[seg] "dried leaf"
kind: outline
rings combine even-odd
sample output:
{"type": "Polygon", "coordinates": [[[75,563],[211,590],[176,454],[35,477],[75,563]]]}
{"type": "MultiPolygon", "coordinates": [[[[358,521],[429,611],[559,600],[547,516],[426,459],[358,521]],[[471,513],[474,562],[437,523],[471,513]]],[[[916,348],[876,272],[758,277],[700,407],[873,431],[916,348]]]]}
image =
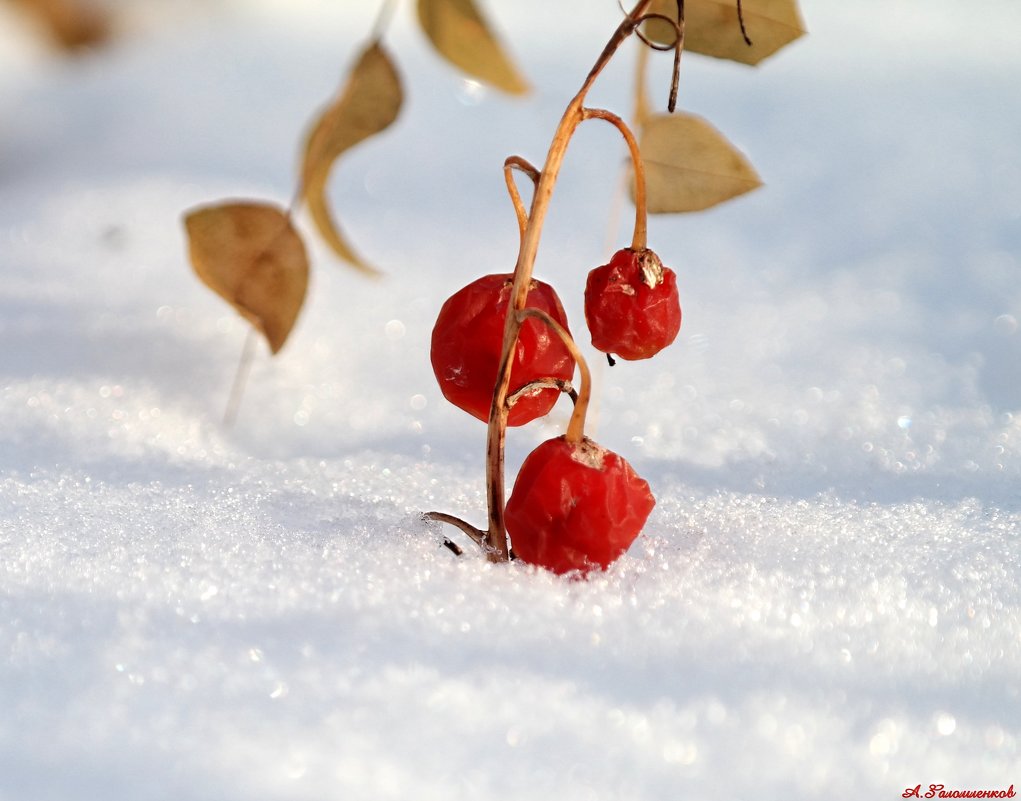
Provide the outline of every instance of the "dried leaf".
{"type": "Polygon", "coordinates": [[[282,348],[299,314],[307,289],[309,266],[303,242],[284,211],[273,205],[250,202],[231,202],[195,209],[185,214],[185,225],[189,241],[190,258],[195,271],[201,280],[229,303],[258,330],[265,336],[274,355],[282,348]]]}
{"type": "Polygon", "coordinates": [[[338,98],[326,109],[313,126],[306,145],[302,167],[302,193],[318,230],[330,247],[344,260],[368,274],[378,274],[377,270],[360,258],[346,241],[331,213],[326,196],[326,187],[332,167],[339,156],[359,143],[381,132],[391,125],[398,115],[403,98],[400,80],[392,61],[377,41],[370,45],[360,56],[338,98]]]}
{"type": "Polygon", "coordinates": [[[689,114],[655,115],[649,119],[640,136],[640,147],[646,174],[647,204],[649,213],[671,213],[703,210],[761,186],[761,180],[744,156],[729,143],[719,132],[703,119],[689,114]]]}
{"type": "Polygon", "coordinates": [[[633,114],[633,121],[636,128],[643,128],[654,115],[647,88],[648,78],[648,67],[650,48],[643,47],[639,50],[636,68],[635,99],[633,114]]]}
{"type": "Polygon", "coordinates": [[[18,0],[19,4],[42,20],[58,44],[66,50],[74,50],[102,43],[110,35],[110,23],[107,13],[93,3],[80,0],[18,0]]]}
{"type": "Polygon", "coordinates": [[[419,22],[424,32],[438,52],[451,63],[469,75],[511,94],[525,94],[530,88],[518,71],[472,0],[418,0],[417,6],[419,22]]]}
{"type": "MultiPolygon", "coordinates": [[[[685,22],[685,50],[753,65],[758,63],[802,35],[805,31],[796,0],[742,0],[742,12],[746,30],[753,45],[748,45],[742,36],[736,0],[687,0],[684,4],[685,22]]],[[[655,41],[670,44],[675,40],[674,28],[661,21],[648,22],[644,32],[655,41]]],[[[651,11],[677,18],[677,0],[653,0],[651,11]]]]}

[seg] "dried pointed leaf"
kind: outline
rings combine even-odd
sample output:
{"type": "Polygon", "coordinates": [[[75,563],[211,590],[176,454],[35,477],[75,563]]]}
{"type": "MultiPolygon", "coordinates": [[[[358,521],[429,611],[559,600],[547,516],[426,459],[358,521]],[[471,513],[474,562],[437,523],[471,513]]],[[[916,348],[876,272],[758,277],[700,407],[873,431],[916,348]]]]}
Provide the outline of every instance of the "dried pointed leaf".
{"type": "Polygon", "coordinates": [[[189,254],[194,271],[204,283],[226,300],[265,336],[274,355],[282,348],[302,307],[307,288],[309,267],[303,242],[284,211],[273,205],[250,202],[233,202],[191,210],[185,216],[185,226],[189,241],[189,254]]]}
{"type": "MultiPolygon", "coordinates": [[[[742,0],[742,13],[748,35],[752,42],[750,46],[745,42],[741,32],[736,0],[686,0],[684,5],[685,21],[685,50],[754,65],[801,36],[805,31],[796,0],[742,0]]],[[[650,21],[645,31],[655,42],[672,43],[675,37],[672,27],[661,21],[650,21]]],[[[676,18],[677,10],[676,0],[653,0],[652,11],[676,18]]]]}
{"type": "Polygon", "coordinates": [[[640,137],[640,147],[646,174],[647,203],[649,213],[671,213],[703,210],[762,186],[761,180],[745,157],[705,120],[690,114],[654,115],[644,127],[640,137]]]}
{"type": "Polygon", "coordinates": [[[101,44],[110,35],[110,22],[107,12],[94,4],[80,0],[18,0],[19,4],[37,16],[48,28],[55,41],[66,50],[74,50],[101,44]]]}
{"type": "Polygon", "coordinates": [[[511,94],[523,94],[529,92],[529,86],[520,74],[472,0],[418,0],[417,7],[419,22],[424,32],[435,48],[445,59],[469,75],[511,94]]]}
{"type": "Polygon", "coordinates": [[[362,52],[338,98],[326,109],[314,124],[307,140],[302,167],[302,194],[320,234],[339,257],[366,273],[375,275],[379,272],[358,256],[346,241],[330,211],[326,195],[326,189],[330,173],[338,157],[354,146],[388,128],[396,119],[403,101],[401,83],[393,61],[376,41],[362,52]]]}
{"type": "Polygon", "coordinates": [[[648,80],[648,67],[650,48],[642,47],[639,51],[636,70],[635,93],[635,99],[633,113],[633,123],[636,128],[642,128],[654,115],[647,88],[648,80]]]}
{"type": "Polygon", "coordinates": [[[366,275],[377,278],[383,274],[380,270],[367,262],[356,253],[343,234],[337,222],[332,215],[326,195],[326,183],[325,176],[316,176],[305,187],[305,199],[313,221],[322,238],[337,256],[366,275]]]}

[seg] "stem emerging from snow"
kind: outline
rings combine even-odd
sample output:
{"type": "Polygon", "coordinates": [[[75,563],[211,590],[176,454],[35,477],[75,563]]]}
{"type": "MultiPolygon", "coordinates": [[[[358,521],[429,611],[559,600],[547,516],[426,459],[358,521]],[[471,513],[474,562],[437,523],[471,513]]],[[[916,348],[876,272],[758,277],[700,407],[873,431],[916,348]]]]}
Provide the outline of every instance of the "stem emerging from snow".
{"type": "Polygon", "coordinates": [[[235,422],[240,408],[241,401],[250,371],[254,355],[254,349],[257,338],[257,330],[251,326],[246,335],[225,412],[223,421],[226,428],[231,428],[235,422]]]}

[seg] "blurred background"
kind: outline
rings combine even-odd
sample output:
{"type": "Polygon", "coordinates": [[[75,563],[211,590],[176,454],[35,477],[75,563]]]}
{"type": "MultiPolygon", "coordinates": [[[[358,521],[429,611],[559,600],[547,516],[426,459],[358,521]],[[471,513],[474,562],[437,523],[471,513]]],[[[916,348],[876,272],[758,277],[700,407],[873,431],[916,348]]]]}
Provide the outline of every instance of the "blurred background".
{"type": "MultiPolygon", "coordinates": [[[[678,273],[685,319],[679,346],[653,363],[600,373],[598,431],[613,445],[639,443],[649,457],[719,471],[704,480],[753,487],[778,462],[788,467],[791,486],[861,488],[869,471],[978,482],[1016,471],[1014,415],[1021,406],[1021,288],[1021,165],[1018,157],[1021,6],[989,0],[967,13],[951,2],[802,3],[808,34],[755,68],[687,54],[681,72],[680,107],[704,116],[749,157],[766,186],[705,213],[653,218],[649,242],[678,273]]],[[[312,116],[337,89],[376,17],[376,5],[322,2],[6,1],[0,7],[0,224],[7,239],[8,335],[82,314],[94,319],[141,305],[152,336],[132,364],[190,365],[187,386],[154,367],[146,378],[214,419],[236,358],[242,324],[189,275],[178,225],[181,210],[232,195],[287,202],[293,190],[297,155],[312,116]],[[100,258],[56,278],[11,254],[30,241],[69,258],[91,236],[122,262],[100,258]],[[78,281],[111,287],[92,312],[70,311],[60,299],[78,281]],[[79,22],[79,47],[60,50],[40,11],[79,22]],[[151,282],[161,282],[163,318],[156,318],[151,282]],[[13,300],[16,285],[33,305],[13,300]]],[[[614,3],[524,1],[483,6],[535,91],[525,98],[509,98],[465,78],[436,57],[415,24],[412,3],[400,3],[386,37],[405,82],[407,101],[396,126],[342,158],[329,190],[342,223],[359,252],[391,275],[382,294],[314,245],[313,289],[293,340],[271,369],[289,391],[253,389],[253,403],[298,426],[294,448],[320,450],[349,419],[365,419],[376,440],[417,451],[476,436],[473,423],[445,410],[428,372],[424,350],[434,313],[444,298],[477,275],[511,269],[517,234],[499,170],[513,152],[540,164],[557,120],[621,13],[614,3]],[[386,439],[384,418],[425,427],[414,447],[386,439]],[[404,360],[390,377],[371,368],[376,348],[398,349],[404,360]],[[350,393],[342,377],[366,371],[380,380],[378,392],[350,393]],[[397,389],[400,403],[381,400],[397,389]]],[[[621,201],[623,147],[609,126],[582,127],[559,183],[537,263],[538,275],[558,287],[572,320],[579,321],[583,275],[628,239],[630,204],[621,201]]],[[[597,84],[591,103],[631,112],[635,48],[626,48],[597,84]]],[[[79,346],[67,369],[129,357],[131,349],[79,346]]],[[[653,58],[653,102],[666,105],[670,56],[653,58]]],[[[2,357],[15,373],[39,369],[25,347],[2,357]]]]}

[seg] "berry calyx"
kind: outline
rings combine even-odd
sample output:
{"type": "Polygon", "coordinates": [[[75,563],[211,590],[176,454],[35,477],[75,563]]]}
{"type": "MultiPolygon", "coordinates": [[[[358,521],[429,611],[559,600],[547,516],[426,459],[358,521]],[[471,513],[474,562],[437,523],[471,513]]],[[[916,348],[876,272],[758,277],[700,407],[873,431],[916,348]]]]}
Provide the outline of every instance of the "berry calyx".
{"type": "MultiPolygon", "coordinates": [[[[512,288],[512,275],[494,274],[477,279],[451,296],[442,306],[432,333],[431,360],[434,372],[443,394],[450,402],[483,421],[488,421],[501,357],[505,322],[512,288]]],[[[530,319],[523,322],[512,360],[509,389],[511,396],[531,383],[545,379],[569,381],[574,371],[574,359],[559,337],[540,320],[530,319]]],[[[541,387],[520,395],[509,411],[507,425],[520,426],[549,413],[559,396],[559,388],[541,387]]],[[[544,282],[532,280],[525,305],[544,311],[566,329],[566,315],[554,289],[544,282]]]]}
{"type": "Polygon", "coordinates": [[[537,565],[560,574],[576,571],[586,573],[594,569],[605,569],[625,552],[640,532],[655,504],[647,482],[640,478],[625,459],[585,438],[573,444],[564,436],[544,441],[524,460],[505,510],[506,525],[516,556],[526,563],[537,565]]]}
{"type": "Polygon", "coordinates": [[[593,347],[607,354],[615,354],[624,360],[637,360],[651,357],[673,342],[679,331],[682,316],[674,271],[664,265],[652,250],[623,249],[615,253],[608,264],[592,269],[587,279],[585,293],[585,313],[593,347]]]}

